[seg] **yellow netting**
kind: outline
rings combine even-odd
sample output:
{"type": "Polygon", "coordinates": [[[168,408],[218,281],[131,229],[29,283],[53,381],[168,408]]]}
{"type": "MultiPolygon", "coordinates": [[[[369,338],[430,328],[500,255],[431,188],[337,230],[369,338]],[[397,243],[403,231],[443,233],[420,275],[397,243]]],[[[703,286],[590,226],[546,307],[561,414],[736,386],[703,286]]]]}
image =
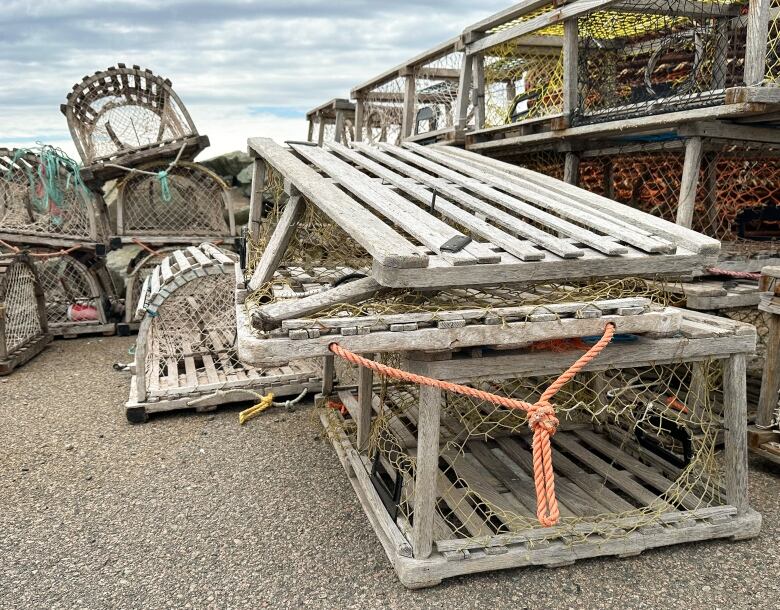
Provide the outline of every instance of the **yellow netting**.
{"type": "Polygon", "coordinates": [[[776,85],[780,84],[780,16],[777,11],[780,11],[780,0],[772,0],[770,3],[770,16],[768,32],[767,47],[766,65],[764,82],[769,84],[776,85]]]}

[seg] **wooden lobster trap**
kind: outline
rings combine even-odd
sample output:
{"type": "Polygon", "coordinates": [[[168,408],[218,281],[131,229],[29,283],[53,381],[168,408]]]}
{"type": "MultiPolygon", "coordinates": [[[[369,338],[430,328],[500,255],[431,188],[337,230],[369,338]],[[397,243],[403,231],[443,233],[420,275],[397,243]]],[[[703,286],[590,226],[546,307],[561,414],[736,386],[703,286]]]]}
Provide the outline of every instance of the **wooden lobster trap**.
{"type": "Polygon", "coordinates": [[[68,158],[58,150],[45,146],[39,149],[12,149],[0,148],[0,239],[9,241],[57,247],[71,247],[75,245],[103,249],[108,244],[110,232],[107,210],[101,196],[88,188],[81,179],[81,174],[76,162],[68,158]]]}
{"type": "Polygon", "coordinates": [[[276,396],[300,395],[320,384],[318,367],[309,362],[296,362],[273,368],[263,369],[247,367],[238,360],[236,353],[235,282],[234,260],[212,245],[205,243],[200,246],[177,250],[163,260],[144,280],[136,308],[136,318],[140,319],[129,399],[126,405],[126,415],[131,424],[146,421],[149,413],[190,408],[200,411],[213,410],[217,405],[257,399],[258,394],[272,393],[276,396]]]}
{"type": "MultiPolygon", "coordinates": [[[[588,320],[597,335],[561,341],[573,320],[562,316],[554,329],[545,322],[528,322],[528,343],[523,347],[380,353],[362,358],[339,346],[334,357],[356,366],[357,391],[349,378],[343,387],[327,385],[318,399],[323,423],[367,515],[402,583],[411,588],[428,587],[456,575],[531,565],[557,567],[599,555],[634,556],[650,548],[717,538],[743,539],[758,535],[762,517],[748,506],[745,392],[745,356],[755,348],[755,330],[750,326],[707,315],[678,310],[668,318],[667,333],[622,333],[625,316],[588,320]],[[725,477],[713,456],[719,440],[725,440],[725,477]],[[556,392],[547,393],[575,360],[585,365],[563,379],[556,392]],[[533,419],[552,404],[554,419],[533,419]],[[550,442],[551,462],[536,450],[550,442]],[[614,337],[603,329],[614,323],[614,337]]],[[[638,329],[645,314],[630,316],[638,329]]]]}
{"type": "Polygon", "coordinates": [[[52,335],[48,332],[46,315],[44,294],[35,265],[27,253],[0,254],[0,375],[10,374],[12,370],[28,361],[43,350],[52,339],[52,335]]]}
{"type": "Polygon", "coordinates": [[[88,167],[93,179],[103,181],[121,177],[125,170],[115,166],[135,166],[162,159],[173,159],[180,153],[183,160],[192,159],[209,144],[208,138],[199,134],[186,108],[172,87],[171,81],[138,66],[126,67],[123,63],[85,77],[73,87],[61,109],[67,120],[71,135],[84,165],[88,167]]]}
{"type": "Polygon", "coordinates": [[[309,111],[306,116],[308,124],[308,134],[307,141],[315,142],[315,130],[316,132],[316,141],[320,146],[326,141],[333,141],[343,143],[354,141],[355,137],[355,105],[348,100],[337,98],[328,101],[309,111]]]}
{"type": "Polygon", "coordinates": [[[161,161],[138,167],[144,172],[130,172],[119,182],[117,192],[117,234],[123,242],[128,243],[138,238],[149,244],[197,244],[203,241],[232,240],[236,235],[235,221],[227,185],[215,174],[202,165],[186,162],[178,162],[171,167],[167,162],[161,161]],[[164,178],[158,174],[165,171],[164,178]]]}
{"type": "Polygon", "coordinates": [[[125,272],[125,297],[123,319],[117,326],[118,335],[126,336],[132,332],[136,332],[141,321],[136,319],[136,313],[143,286],[146,279],[161,262],[175,251],[178,247],[163,247],[152,251],[142,248],[129,262],[125,272]]]}
{"type": "Polygon", "coordinates": [[[118,304],[118,297],[113,282],[105,265],[105,259],[91,252],[77,251],[70,252],[35,249],[31,254],[36,260],[36,267],[45,298],[48,329],[52,335],[71,339],[79,335],[100,333],[104,336],[110,336],[116,333],[115,309],[118,304]]]}
{"type": "Polygon", "coordinates": [[[755,348],[755,329],[745,324],[665,306],[657,301],[664,293],[636,275],[688,275],[716,261],[718,241],[545,176],[450,148],[326,143],[325,149],[294,144],[289,152],[267,140],[249,139],[256,157],[245,290],[238,290],[237,311],[239,358],[254,365],[272,365],[286,358],[324,358],[321,418],[369,519],[403,584],[413,588],[430,586],[454,575],[525,565],[563,565],[589,556],[637,554],[648,548],[710,538],[755,536],[761,517],[746,506],[745,355],[755,348]],[[553,408],[560,423],[552,444],[559,515],[542,520],[529,426],[553,425],[553,408]],[[713,459],[715,442],[725,439],[728,479],[721,481],[713,459]],[[260,209],[258,193],[277,192],[275,209],[260,209]],[[559,382],[551,383],[576,360],[581,363],[559,382]]]}

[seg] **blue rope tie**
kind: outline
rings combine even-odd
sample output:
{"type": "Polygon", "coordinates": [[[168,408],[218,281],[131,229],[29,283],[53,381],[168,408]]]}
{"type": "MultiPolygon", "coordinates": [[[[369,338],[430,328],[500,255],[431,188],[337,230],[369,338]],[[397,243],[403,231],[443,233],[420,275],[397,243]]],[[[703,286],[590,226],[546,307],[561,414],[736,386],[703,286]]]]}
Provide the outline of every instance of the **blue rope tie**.
{"type": "Polygon", "coordinates": [[[162,170],[157,173],[157,178],[160,183],[162,201],[168,203],[172,200],[172,196],[170,188],[170,183],[168,175],[168,170],[162,170]]]}

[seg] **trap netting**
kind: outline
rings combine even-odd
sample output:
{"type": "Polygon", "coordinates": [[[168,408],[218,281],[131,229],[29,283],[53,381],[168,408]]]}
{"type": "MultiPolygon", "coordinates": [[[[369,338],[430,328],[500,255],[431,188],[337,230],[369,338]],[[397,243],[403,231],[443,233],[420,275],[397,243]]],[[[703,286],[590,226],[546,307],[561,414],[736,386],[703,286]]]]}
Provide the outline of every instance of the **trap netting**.
{"type": "Polygon", "coordinates": [[[546,149],[544,150],[514,154],[507,156],[502,156],[501,160],[511,164],[526,168],[539,173],[562,180],[564,179],[565,160],[566,154],[561,152],[546,149]]]}
{"type": "MultiPolygon", "coordinates": [[[[705,140],[703,157],[699,172],[692,226],[694,230],[722,241],[724,252],[738,257],[777,251],[780,234],[780,151],[775,145],[719,140],[705,140]]],[[[610,148],[582,153],[579,169],[579,186],[675,223],[682,185],[684,157],[684,142],[676,140],[644,143],[628,142],[610,148]]]]}
{"type": "Polygon", "coordinates": [[[172,89],[170,81],[137,66],[129,68],[120,64],[86,77],[67,95],[67,102],[62,108],[65,114],[75,143],[85,165],[91,165],[97,161],[117,157],[135,149],[198,135],[195,127],[180,99],[172,89]]]}
{"type": "Polygon", "coordinates": [[[69,326],[90,323],[106,323],[110,306],[108,296],[96,277],[87,265],[82,262],[74,255],[63,253],[57,256],[43,256],[37,258],[37,270],[45,296],[47,321],[50,331],[60,331],[69,326]]]}
{"type": "Polygon", "coordinates": [[[376,87],[367,92],[366,97],[357,101],[358,104],[363,103],[363,141],[371,143],[386,142],[393,144],[400,144],[402,136],[402,128],[405,81],[404,77],[397,77],[392,80],[376,87]]]}
{"type": "Polygon", "coordinates": [[[451,52],[421,65],[415,66],[411,77],[415,82],[415,95],[412,126],[410,131],[412,135],[417,135],[455,127],[456,119],[455,115],[459,76],[465,56],[462,52],[451,52]]]}
{"type": "MultiPolygon", "coordinates": [[[[561,46],[525,46],[516,40],[489,49],[484,56],[485,127],[497,126],[526,120],[558,115],[563,112],[563,55],[561,46]]],[[[560,26],[543,29],[535,34],[541,36],[558,36],[560,26]]]]}
{"type": "Polygon", "coordinates": [[[40,287],[36,273],[29,259],[13,255],[0,255],[0,267],[2,267],[0,275],[0,306],[3,310],[0,314],[5,340],[5,354],[11,354],[45,332],[45,321],[41,320],[41,316],[38,304],[38,298],[40,287]]]}
{"type": "Polygon", "coordinates": [[[589,13],[578,19],[579,44],[578,67],[579,91],[579,107],[574,118],[575,123],[590,123],[714,105],[722,102],[725,88],[742,84],[746,26],[732,24],[739,11],[737,7],[748,4],[708,0],[698,3],[683,15],[674,11],[669,0],[654,0],[635,7],[637,11],[602,10],[589,13]]]}
{"type": "Polygon", "coordinates": [[[754,354],[748,357],[747,362],[748,375],[760,378],[763,374],[766,359],[769,334],[769,314],[754,307],[734,307],[736,308],[722,309],[716,312],[719,315],[740,322],[750,324],[756,328],[757,338],[756,350],[754,354]]]}
{"type": "MultiPolygon", "coordinates": [[[[247,376],[236,355],[235,281],[232,259],[212,246],[205,244],[198,248],[193,247],[177,251],[154,270],[147,283],[148,290],[142,294],[143,303],[139,304],[146,312],[139,331],[136,352],[136,371],[145,375],[145,387],[150,393],[163,392],[174,393],[191,389],[197,385],[220,384],[239,375],[247,376]]],[[[140,395],[137,400],[143,401],[145,397],[140,395]]]]}
{"type": "MultiPolygon", "coordinates": [[[[623,538],[676,512],[680,522],[692,517],[685,512],[726,504],[723,489],[724,475],[716,457],[716,445],[723,428],[720,417],[722,410],[721,364],[716,360],[637,367],[622,365],[603,371],[578,373],[550,399],[560,424],[551,438],[555,488],[560,516],[556,527],[522,539],[533,547],[555,537],[571,545],[587,542],[592,535],[608,539],[623,538]]],[[[442,391],[434,527],[434,541],[465,539],[480,544],[497,535],[541,529],[537,506],[531,432],[527,412],[465,395],[455,389],[442,391]]],[[[367,458],[373,483],[391,516],[408,533],[414,524],[420,386],[374,372],[374,407],[368,442],[361,451],[367,458]]],[[[489,375],[470,381],[468,387],[534,404],[559,375],[550,373],[492,380],[489,375]]],[[[329,435],[346,434],[357,448],[356,425],[345,406],[334,398],[326,407],[329,435]]],[[[566,353],[573,362],[594,344],[576,340],[538,344],[539,360],[566,353]]],[[[381,354],[377,360],[394,367],[403,367],[399,354],[381,354]]],[[[340,378],[355,377],[355,368],[340,361],[340,378]]]]}
{"type": "Polygon", "coordinates": [[[118,220],[118,232],[123,235],[225,237],[230,235],[230,228],[225,216],[228,209],[228,187],[217,175],[199,164],[181,161],[170,167],[167,162],[154,162],[138,168],[146,173],[131,172],[118,184],[117,191],[118,220]]]}
{"type": "Polygon", "coordinates": [[[108,238],[107,222],[103,203],[82,182],[78,164],[59,149],[49,146],[41,146],[31,149],[0,149],[0,233],[52,238],[55,242],[59,238],[103,242],[108,238]]]}

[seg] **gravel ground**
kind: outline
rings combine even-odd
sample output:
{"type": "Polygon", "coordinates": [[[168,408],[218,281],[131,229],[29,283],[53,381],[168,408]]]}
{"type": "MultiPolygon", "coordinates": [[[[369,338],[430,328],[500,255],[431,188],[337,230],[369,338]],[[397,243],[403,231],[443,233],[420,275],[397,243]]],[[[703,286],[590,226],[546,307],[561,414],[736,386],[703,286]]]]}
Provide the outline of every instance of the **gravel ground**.
{"type": "Polygon", "coordinates": [[[707,543],[656,550],[630,559],[596,559],[557,569],[520,569],[454,579],[430,590],[408,591],[398,583],[329,443],[322,436],[318,421],[309,407],[293,413],[270,412],[239,428],[236,407],[207,414],[183,413],[159,416],[142,426],[127,425],[121,408],[128,391],[128,374],[113,371],[110,363],[127,360],[132,339],[115,337],[58,341],[32,362],[0,382],[0,405],[5,413],[0,430],[0,608],[256,608],[260,607],[385,608],[475,607],[528,609],[611,608],[778,608],[780,601],[778,531],[780,470],[758,460],[751,461],[751,504],[765,516],[762,534],[752,541],[707,543]]]}

